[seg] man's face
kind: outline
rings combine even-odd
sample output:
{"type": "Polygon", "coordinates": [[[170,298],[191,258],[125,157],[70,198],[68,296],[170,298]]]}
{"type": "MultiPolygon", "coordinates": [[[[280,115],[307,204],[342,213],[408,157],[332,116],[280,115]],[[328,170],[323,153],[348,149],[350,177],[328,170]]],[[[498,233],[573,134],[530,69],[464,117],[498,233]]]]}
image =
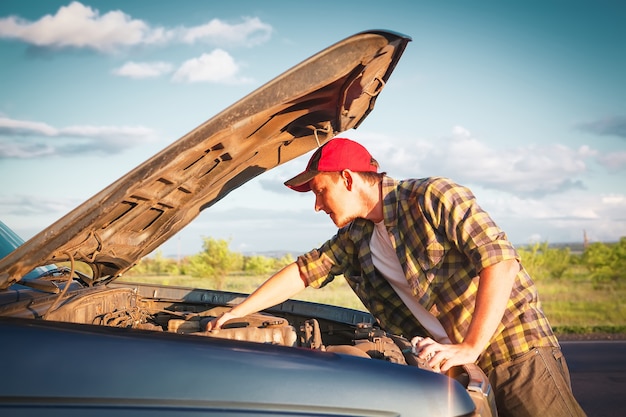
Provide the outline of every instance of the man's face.
{"type": "Polygon", "coordinates": [[[327,213],[336,226],[340,228],[348,224],[357,217],[358,209],[355,204],[354,196],[351,192],[352,188],[351,178],[346,178],[345,174],[331,172],[333,173],[321,173],[315,176],[309,183],[311,189],[315,196],[315,210],[327,213]]]}

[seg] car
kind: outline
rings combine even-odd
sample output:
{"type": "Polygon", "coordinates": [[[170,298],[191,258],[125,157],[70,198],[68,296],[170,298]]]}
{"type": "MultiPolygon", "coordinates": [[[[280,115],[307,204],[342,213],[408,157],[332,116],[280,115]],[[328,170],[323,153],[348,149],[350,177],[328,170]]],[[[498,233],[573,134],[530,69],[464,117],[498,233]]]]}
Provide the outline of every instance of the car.
{"type": "Polygon", "coordinates": [[[245,294],[211,290],[119,282],[118,278],[206,210],[253,177],[312,150],[343,131],[355,128],[367,117],[411,38],[391,31],[375,30],[356,34],[326,48],[251,93],[144,162],[26,242],[0,221],[0,376],[0,415],[23,416],[217,416],[496,416],[493,393],[485,374],[474,364],[457,367],[447,374],[437,373],[417,358],[410,340],[384,332],[369,313],[341,307],[294,300],[226,324],[222,329],[206,331],[206,323],[243,299],[245,294]],[[88,266],[90,273],[80,272],[79,264],[88,266]]]}

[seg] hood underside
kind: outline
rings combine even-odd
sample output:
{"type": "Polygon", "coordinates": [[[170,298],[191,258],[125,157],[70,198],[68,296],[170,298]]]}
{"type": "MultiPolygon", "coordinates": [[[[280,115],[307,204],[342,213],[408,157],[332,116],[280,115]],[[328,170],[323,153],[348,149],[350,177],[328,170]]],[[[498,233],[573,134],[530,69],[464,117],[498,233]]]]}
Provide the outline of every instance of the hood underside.
{"type": "Polygon", "coordinates": [[[356,127],[366,118],[411,38],[393,32],[371,31],[357,34],[335,44],[297,65],[253,92],[187,134],[113,183],[19,247],[0,261],[0,288],[7,288],[37,266],[71,260],[90,264],[94,280],[118,276],[175,234],[195,218],[204,209],[210,207],[233,190],[262,173],[312,150],[342,132],[356,127]]]}

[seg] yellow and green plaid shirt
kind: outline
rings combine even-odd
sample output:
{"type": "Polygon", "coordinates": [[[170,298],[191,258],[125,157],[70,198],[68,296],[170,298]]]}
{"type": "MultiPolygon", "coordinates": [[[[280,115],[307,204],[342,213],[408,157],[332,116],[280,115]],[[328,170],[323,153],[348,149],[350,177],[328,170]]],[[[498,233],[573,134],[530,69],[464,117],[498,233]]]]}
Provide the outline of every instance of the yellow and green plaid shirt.
{"type": "MultiPolygon", "coordinates": [[[[519,259],[518,254],[503,232],[479,206],[470,190],[444,178],[432,178],[398,181],[385,176],[382,183],[384,221],[409,285],[420,304],[437,317],[453,343],[462,342],[472,319],[480,271],[486,267],[507,259],[519,259]]],[[[336,235],[319,248],[299,257],[297,261],[302,275],[312,287],[321,288],[339,275],[343,275],[357,295],[385,331],[410,338],[416,335],[429,335],[374,266],[369,245],[374,226],[370,220],[357,219],[338,231],[336,235]]],[[[478,361],[478,365],[488,374],[495,366],[535,347],[559,345],[541,308],[535,285],[522,266],[516,278],[504,316],[495,334],[478,361]]]]}

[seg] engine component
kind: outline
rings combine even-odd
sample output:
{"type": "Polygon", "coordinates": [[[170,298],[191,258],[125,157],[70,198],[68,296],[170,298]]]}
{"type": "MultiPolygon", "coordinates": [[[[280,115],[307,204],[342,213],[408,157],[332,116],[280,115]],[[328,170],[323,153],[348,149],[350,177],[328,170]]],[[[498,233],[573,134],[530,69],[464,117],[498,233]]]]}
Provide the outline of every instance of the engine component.
{"type": "Polygon", "coordinates": [[[318,321],[314,319],[309,319],[311,320],[306,320],[300,328],[300,346],[318,350],[325,350],[322,340],[321,333],[318,321]]]}

